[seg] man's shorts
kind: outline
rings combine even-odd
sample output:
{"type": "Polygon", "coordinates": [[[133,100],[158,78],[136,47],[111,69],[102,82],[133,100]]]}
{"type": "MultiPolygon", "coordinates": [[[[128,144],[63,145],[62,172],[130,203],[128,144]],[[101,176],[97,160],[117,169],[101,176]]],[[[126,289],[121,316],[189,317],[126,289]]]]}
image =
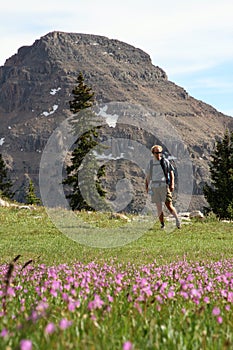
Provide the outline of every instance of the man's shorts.
{"type": "Polygon", "coordinates": [[[151,199],[152,203],[170,202],[171,204],[172,200],[172,194],[168,186],[160,186],[162,187],[152,188],[152,192],[151,199]]]}

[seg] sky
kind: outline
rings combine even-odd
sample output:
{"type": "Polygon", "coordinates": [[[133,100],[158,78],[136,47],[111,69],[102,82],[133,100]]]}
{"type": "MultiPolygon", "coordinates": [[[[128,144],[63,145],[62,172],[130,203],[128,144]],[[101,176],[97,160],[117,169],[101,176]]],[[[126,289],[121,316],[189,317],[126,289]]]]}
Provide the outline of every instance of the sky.
{"type": "Polygon", "coordinates": [[[221,112],[228,115],[233,116],[233,0],[111,0],[17,0],[5,1],[0,3],[0,66],[4,65],[5,61],[17,52],[20,47],[33,44],[36,40],[52,31],[74,32],[100,35],[125,42],[143,50],[149,54],[153,64],[165,70],[169,80],[184,88],[190,95],[211,105],[221,112]]]}

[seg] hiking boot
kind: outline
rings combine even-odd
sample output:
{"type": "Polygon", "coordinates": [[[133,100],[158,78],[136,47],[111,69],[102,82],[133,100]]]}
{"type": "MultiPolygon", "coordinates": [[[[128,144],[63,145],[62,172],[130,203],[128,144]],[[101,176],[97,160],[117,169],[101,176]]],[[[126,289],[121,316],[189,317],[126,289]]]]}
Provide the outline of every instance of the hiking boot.
{"type": "Polygon", "coordinates": [[[161,222],[161,229],[164,229],[165,227],[165,223],[163,222],[161,222]]]}
{"type": "Polygon", "coordinates": [[[176,227],[179,229],[181,229],[181,222],[178,220],[176,220],[176,227]]]}

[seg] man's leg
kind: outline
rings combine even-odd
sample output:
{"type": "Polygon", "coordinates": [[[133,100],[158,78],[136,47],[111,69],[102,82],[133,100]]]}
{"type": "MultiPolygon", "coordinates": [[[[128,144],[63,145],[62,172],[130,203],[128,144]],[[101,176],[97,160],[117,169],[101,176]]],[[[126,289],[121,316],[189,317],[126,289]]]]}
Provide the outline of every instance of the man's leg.
{"type": "Polygon", "coordinates": [[[156,203],[157,211],[158,215],[160,223],[161,223],[161,228],[164,228],[164,214],[162,208],[162,202],[158,202],[156,203]]]}
{"type": "Polygon", "coordinates": [[[165,204],[171,214],[175,217],[176,221],[176,224],[177,228],[181,228],[180,220],[179,220],[177,212],[175,208],[172,203],[172,201],[166,201],[165,204]]]}
{"type": "Polygon", "coordinates": [[[176,221],[176,225],[179,229],[181,228],[181,224],[179,219],[178,216],[177,212],[174,206],[173,207],[172,198],[172,194],[169,188],[167,188],[167,193],[166,197],[165,204],[171,214],[175,217],[176,221]]]}

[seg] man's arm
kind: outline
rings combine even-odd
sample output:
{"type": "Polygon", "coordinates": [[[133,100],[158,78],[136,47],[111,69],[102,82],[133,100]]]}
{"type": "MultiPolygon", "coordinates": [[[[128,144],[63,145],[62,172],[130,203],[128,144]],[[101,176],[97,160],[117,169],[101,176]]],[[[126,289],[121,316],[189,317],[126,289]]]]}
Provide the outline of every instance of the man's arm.
{"type": "Polygon", "coordinates": [[[146,171],[145,187],[147,194],[149,191],[150,178],[151,168],[151,161],[150,161],[147,166],[146,171]]]}
{"type": "Polygon", "coordinates": [[[145,185],[146,191],[148,194],[149,187],[149,183],[148,176],[146,176],[145,185]]]}
{"type": "Polygon", "coordinates": [[[173,192],[175,187],[174,184],[174,173],[172,169],[170,172],[170,183],[169,187],[171,192],[173,192]]]}

